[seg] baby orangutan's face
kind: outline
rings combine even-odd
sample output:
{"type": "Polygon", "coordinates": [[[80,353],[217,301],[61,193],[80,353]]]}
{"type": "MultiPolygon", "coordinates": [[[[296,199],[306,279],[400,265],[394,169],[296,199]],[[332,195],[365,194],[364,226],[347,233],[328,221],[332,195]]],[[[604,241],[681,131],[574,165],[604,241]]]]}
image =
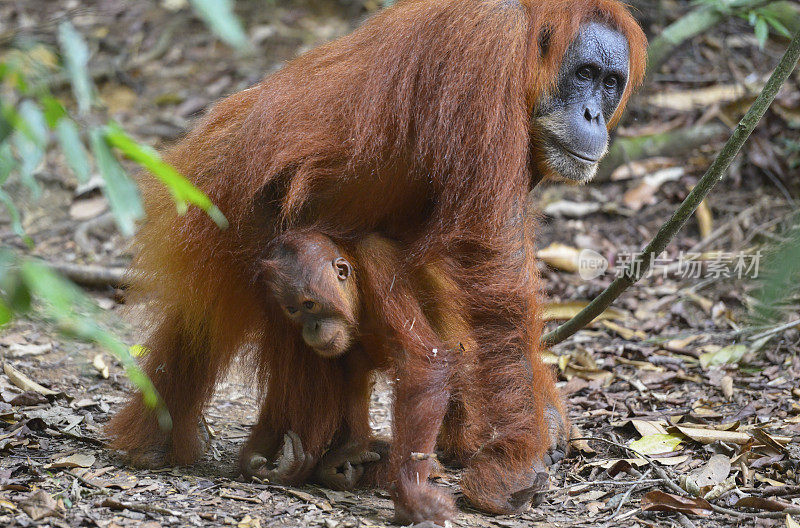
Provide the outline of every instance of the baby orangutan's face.
{"type": "Polygon", "coordinates": [[[300,330],[304,342],[321,356],[331,358],[340,356],[351,347],[356,324],[358,294],[352,275],[352,267],[349,261],[341,255],[337,246],[328,238],[321,235],[317,237],[306,235],[303,239],[287,241],[277,246],[265,263],[273,295],[290,321],[300,330]]]}

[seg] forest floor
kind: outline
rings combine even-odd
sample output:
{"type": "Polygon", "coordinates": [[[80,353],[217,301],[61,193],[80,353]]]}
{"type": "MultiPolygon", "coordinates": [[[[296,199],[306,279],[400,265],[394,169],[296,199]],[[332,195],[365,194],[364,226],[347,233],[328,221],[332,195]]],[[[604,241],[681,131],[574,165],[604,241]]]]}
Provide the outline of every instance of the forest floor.
{"type": "MultiPolygon", "coordinates": [[[[780,510],[800,506],[800,332],[797,327],[777,328],[763,340],[739,331],[747,326],[758,250],[779,237],[797,209],[800,156],[800,74],[796,73],[728,175],[658,262],[657,272],[626,293],[608,316],[545,354],[557,370],[571,420],[588,440],[576,442],[574,453],[551,472],[551,485],[542,504],[519,516],[486,516],[469,508],[458,493],[458,471],[445,467],[435,480],[458,496],[461,513],[452,526],[610,526],[653,527],[794,526],[780,510]],[[692,483],[721,495],[711,502],[735,513],[712,512],[701,499],[686,499],[692,483]],[[695,269],[680,256],[704,253],[705,265],[695,269]],[[626,447],[633,441],[635,450],[654,454],[647,460],[634,457],[626,447]]],[[[131,389],[119,364],[103,350],[65,339],[39,320],[13,322],[0,336],[0,526],[116,526],[365,527],[392,525],[392,503],[385,491],[337,492],[314,486],[291,488],[243,481],[237,470],[236,457],[256,414],[257,403],[246,373],[236,370],[219,387],[206,415],[212,434],[211,448],[196,466],[150,471],[128,469],[104,444],[103,425],[125,400],[131,389]]],[[[294,55],[349,31],[358,21],[331,2],[238,2],[258,53],[240,56],[215,40],[187,9],[169,10],[182,2],[30,0],[0,3],[0,35],[12,31],[46,47],[54,46],[57,21],[68,16],[93,44],[92,72],[107,113],[138,139],[159,148],[177,139],[216,98],[250,86],[294,55]]],[[[619,264],[651,238],[710,163],[725,137],[698,145],[691,153],[631,163],[604,180],[580,188],[548,184],[532,192],[531,206],[544,212],[537,238],[549,326],[568,317],[610,283],[619,264]],[[574,267],[576,252],[590,249],[611,261],[607,272],[584,280],[574,267]]],[[[620,137],[671,131],[701,122],[734,123],[753,98],[744,86],[770,72],[786,41],[771,40],[761,52],[747,23],[725,23],[677,52],[635,98],[620,137]]],[[[45,183],[43,198],[22,200],[25,228],[35,242],[33,253],[50,262],[124,266],[131,260],[126,240],[115,232],[97,184],[78,187],[59,154],[49,155],[38,174],[45,183]]],[[[109,286],[89,291],[106,313],[113,329],[132,343],[138,342],[136,311],[120,304],[125,294],[109,286]]],[[[389,394],[381,382],[372,402],[375,430],[389,433],[389,394]]],[[[5,220],[0,223],[1,244],[26,249],[5,220]]],[[[656,32],[664,22],[646,11],[648,32],[656,32]]]]}

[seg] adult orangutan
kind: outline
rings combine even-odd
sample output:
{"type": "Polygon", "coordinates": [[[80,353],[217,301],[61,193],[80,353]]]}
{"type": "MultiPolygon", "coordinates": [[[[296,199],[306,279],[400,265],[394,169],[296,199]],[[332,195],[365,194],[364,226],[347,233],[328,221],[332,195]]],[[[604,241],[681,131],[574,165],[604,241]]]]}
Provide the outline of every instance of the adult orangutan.
{"type": "Polygon", "coordinates": [[[608,129],[617,122],[630,95],[644,74],[646,40],[636,22],[618,0],[405,0],[379,14],[354,33],[301,56],[254,87],[223,99],[166,158],[208,194],[227,216],[232,227],[222,232],[198,210],[178,217],[168,194],[156,184],[144,183],[148,219],[137,238],[136,287],[150,303],[153,326],[145,367],[173,417],[171,430],[163,432],[138,395],[110,423],[113,444],[138,464],[190,464],[204,452],[198,421],[216,383],[238,351],[250,350],[265,394],[259,418],[242,453],[244,469],[254,461],[274,460],[289,430],[297,438],[310,465],[321,459],[332,439],[348,436],[342,420],[347,406],[342,387],[347,376],[340,363],[317,355],[275,309],[263,303],[266,292],[255,284],[264,245],[286,230],[315,225],[356,242],[372,232],[398,241],[402,260],[372,279],[382,290],[377,317],[397,329],[395,346],[403,352],[397,360],[389,481],[399,521],[443,521],[455,513],[452,498],[428,482],[431,459],[412,454],[432,452],[445,414],[467,414],[451,421],[446,433],[468,457],[460,486],[471,503],[489,512],[510,513],[526,509],[539,486],[551,437],[549,425],[564,422],[552,375],[540,361],[537,274],[533,260],[531,222],[525,222],[524,201],[530,186],[546,177],[582,182],[591,178],[607,147],[608,129]],[[422,293],[390,285],[410,278],[432,264],[456,286],[475,345],[467,371],[458,373],[446,355],[433,354],[441,340],[420,311],[422,293]],[[453,394],[451,381],[458,375],[469,380],[469,394],[453,394]]]}

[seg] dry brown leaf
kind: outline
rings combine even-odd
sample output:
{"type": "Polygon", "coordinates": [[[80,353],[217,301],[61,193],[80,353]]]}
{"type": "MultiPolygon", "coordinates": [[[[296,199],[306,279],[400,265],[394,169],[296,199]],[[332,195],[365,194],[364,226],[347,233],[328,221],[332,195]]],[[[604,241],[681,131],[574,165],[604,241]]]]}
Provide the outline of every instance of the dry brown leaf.
{"type": "Polygon", "coordinates": [[[44,490],[38,489],[19,503],[21,509],[34,521],[53,516],[59,517],[61,516],[57,502],[44,490]]]}
{"type": "Polygon", "coordinates": [[[664,343],[664,346],[671,350],[675,350],[683,352],[688,352],[688,346],[694,341],[701,337],[700,333],[699,334],[691,335],[684,338],[679,338],[670,340],[664,343]]]}
{"type": "Polygon", "coordinates": [[[630,189],[624,193],[622,200],[627,207],[635,211],[639,210],[645,205],[652,204],[656,202],[655,194],[664,182],[677,180],[686,173],[684,167],[670,167],[656,172],[651,175],[644,178],[639,185],[630,189]]]}
{"type": "Polygon", "coordinates": [[[688,498],[666,493],[661,491],[656,490],[647,493],[641,500],[641,509],[644,511],[667,511],[706,516],[711,514],[711,506],[706,500],[699,498],[688,498]]]}
{"type": "Polygon", "coordinates": [[[553,243],[537,252],[536,257],[555,269],[574,273],[578,271],[579,267],[578,268],[580,250],[577,248],[558,243],[553,243]]]}
{"type": "Polygon", "coordinates": [[[656,372],[664,372],[664,368],[653,364],[649,362],[645,361],[633,360],[622,357],[616,357],[615,360],[617,364],[621,364],[634,366],[640,370],[644,370],[656,372]]]}
{"type": "Polygon", "coordinates": [[[655,434],[667,434],[665,427],[660,422],[632,419],[629,421],[642,437],[655,434]]]}
{"type": "Polygon", "coordinates": [[[92,364],[95,369],[100,375],[104,379],[109,379],[109,366],[104,362],[103,354],[99,353],[94,356],[92,364]]]}
{"type": "Polygon", "coordinates": [[[679,164],[678,160],[661,157],[654,157],[641,160],[637,160],[626,163],[613,171],[610,177],[611,181],[616,181],[643,177],[662,169],[675,166],[679,164]]]}
{"type": "MultiPolygon", "coordinates": [[[[573,317],[584,308],[587,306],[589,301],[570,301],[566,302],[548,302],[544,304],[541,312],[541,316],[544,321],[561,320],[567,320],[573,317]]],[[[617,308],[609,307],[596,317],[595,321],[600,321],[610,319],[615,319],[619,320],[625,318],[625,313],[617,308]]]]}
{"type": "Polygon", "coordinates": [[[697,107],[711,106],[712,104],[732,101],[744,97],[748,95],[748,90],[738,82],[734,84],[717,84],[711,87],[690,90],[670,91],[661,91],[647,98],[648,102],[653,105],[664,108],[668,108],[680,111],[686,111],[691,110],[697,107]]]}
{"type": "Polygon", "coordinates": [[[5,373],[13,384],[24,391],[31,391],[36,392],[45,396],[54,396],[58,393],[39,384],[32,380],[6,362],[3,367],[5,373]]]}
{"type": "Polygon", "coordinates": [[[90,198],[77,200],[72,203],[69,210],[70,217],[76,220],[87,220],[96,217],[108,208],[108,202],[104,196],[96,196],[90,198]]]}
{"type": "Polygon", "coordinates": [[[575,218],[583,217],[598,211],[601,209],[601,204],[594,202],[576,202],[564,200],[558,200],[545,206],[543,211],[545,215],[552,216],[575,218]]]}
{"type": "Polygon", "coordinates": [[[621,337],[626,340],[632,340],[634,337],[638,339],[643,340],[647,338],[647,334],[640,330],[635,330],[629,329],[613,322],[605,320],[606,321],[602,321],[603,326],[617,333],[621,337]]]}
{"type": "Polygon", "coordinates": [[[695,496],[702,496],[709,492],[715,486],[723,482],[729,475],[731,468],[731,460],[726,456],[721,454],[717,454],[712,456],[706,464],[700,468],[694,470],[681,478],[681,485],[686,491],[695,496]]]}
{"type": "Polygon", "coordinates": [[[718,441],[723,442],[734,443],[740,445],[747,443],[753,439],[749,434],[742,432],[707,429],[677,425],[668,428],[668,432],[676,429],[682,434],[694,440],[703,444],[710,444],[718,441]]]}
{"type": "Polygon", "coordinates": [[[706,200],[703,200],[695,211],[695,216],[697,220],[700,234],[701,240],[707,238],[713,230],[713,215],[708,205],[706,200]]]}
{"type": "Polygon", "coordinates": [[[729,375],[726,374],[720,381],[720,387],[723,394],[727,400],[731,400],[733,396],[734,391],[733,382],[733,378],[729,375]]]}
{"type": "Polygon", "coordinates": [[[743,507],[766,511],[770,511],[779,512],[794,506],[792,503],[778,499],[772,498],[756,497],[752,496],[750,497],[743,497],[736,502],[735,507],[743,507]]]}
{"type": "Polygon", "coordinates": [[[62,468],[89,468],[95,463],[95,455],[77,453],[66,457],[62,457],[51,463],[46,465],[45,468],[51,469],[62,468]]]}

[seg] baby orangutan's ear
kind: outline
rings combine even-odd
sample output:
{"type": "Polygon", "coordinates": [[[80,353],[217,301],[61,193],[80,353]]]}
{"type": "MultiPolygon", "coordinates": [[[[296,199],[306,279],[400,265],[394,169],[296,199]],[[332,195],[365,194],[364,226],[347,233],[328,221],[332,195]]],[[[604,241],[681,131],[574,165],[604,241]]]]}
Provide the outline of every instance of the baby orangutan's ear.
{"type": "Polygon", "coordinates": [[[342,257],[337,257],[333,262],[333,266],[336,271],[338,279],[342,281],[347,280],[350,276],[352,272],[352,266],[346,259],[342,257]]]}

